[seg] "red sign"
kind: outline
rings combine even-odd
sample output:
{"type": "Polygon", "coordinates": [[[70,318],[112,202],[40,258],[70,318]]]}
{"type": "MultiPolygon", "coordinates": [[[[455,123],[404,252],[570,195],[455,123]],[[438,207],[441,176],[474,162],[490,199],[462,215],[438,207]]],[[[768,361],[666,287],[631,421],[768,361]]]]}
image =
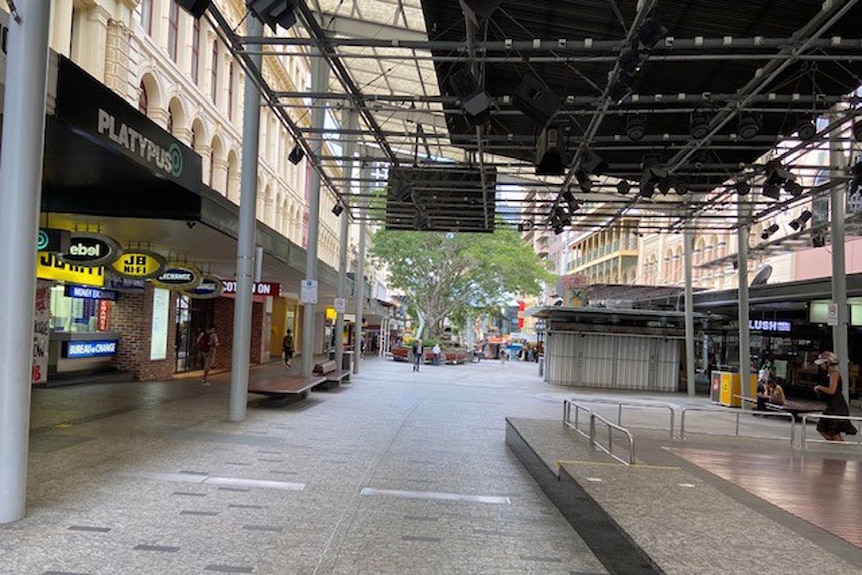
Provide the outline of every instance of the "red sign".
{"type": "MultiPolygon", "coordinates": [[[[272,296],[280,296],[281,292],[280,282],[254,282],[252,293],[253,295],[272,296]]],[[[236,281],[232,280],[222,280],[224,284],[224,289],[223,294],[236,294],[236,281]]]]}
{"type": "Polygon", "coordinates": [[[98,300],[97,317],[97,325],[96,327],[97,331],[108,331],[109,327],[109,321],[110,301],[106,300],[98,300]]]}

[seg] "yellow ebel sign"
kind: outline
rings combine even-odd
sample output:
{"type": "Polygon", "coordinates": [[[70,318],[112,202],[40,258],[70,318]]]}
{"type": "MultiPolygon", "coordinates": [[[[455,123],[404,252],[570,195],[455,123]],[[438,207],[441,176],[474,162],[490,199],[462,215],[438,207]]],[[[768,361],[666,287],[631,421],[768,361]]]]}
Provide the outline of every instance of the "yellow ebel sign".
{"type": "Polygon", "coordinates": [[[126,250],[123,254],[121,258],[113,262],[110,267],[116,274],[124,277],[140,279],[146,279],[155,277],[161,273],[166,265],[166,260],[159,254],[146,250],[126,250]]]}
{"type": "Polygon", "coordinates": [[[48,252],[39,252],[37,258],[37,277],[41,279],[64,281],[80,284],[100,287],[104,285],[104,268],[100,267],[88,267],[70,264],[62,261],[52,253],[48,252]]]}

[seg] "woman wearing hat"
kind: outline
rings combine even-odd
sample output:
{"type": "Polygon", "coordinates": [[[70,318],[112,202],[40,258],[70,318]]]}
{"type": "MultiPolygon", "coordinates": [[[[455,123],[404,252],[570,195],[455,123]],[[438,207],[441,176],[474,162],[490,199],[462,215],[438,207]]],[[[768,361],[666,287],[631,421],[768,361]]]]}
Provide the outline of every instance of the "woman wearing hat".
{"type": "MultiPolygon", "coordinates": [[[[849,408],[842,392],[842,380],[837,367],[839,362],[834,353],[826,351],[819,355],[814,363],[828,372],[828,386],[816,385],[814,391],[824,395],[827,408],[823,411],[823,415],[832,415],[849,416],[849,408]]],[[[842,432],[854,435],[858,432],[849,420],[822,418],[818,420],[817,429],[820,434],[829,441],[843,441],[842,432]]]]}

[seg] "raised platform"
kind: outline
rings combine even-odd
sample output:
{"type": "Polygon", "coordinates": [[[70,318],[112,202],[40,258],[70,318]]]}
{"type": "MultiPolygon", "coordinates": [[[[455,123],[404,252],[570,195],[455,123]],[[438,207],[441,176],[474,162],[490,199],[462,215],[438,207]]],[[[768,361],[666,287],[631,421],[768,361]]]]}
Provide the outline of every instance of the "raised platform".
{"type": "Polygon", "coordinates": [[[590,448],[585,438],[564,429],[559,421],[507,419],[506,442],[611,574],[650,573],[716,575],[731,573],[785,574],[862,573],[862,549],[852,543],[860,515],[852,508],[842,515],[833,507],[841,485],[856,485],[859,469],[857,454],[839,447],[834,457],[848,457],[843,466],[825,464],[836,460],[807,452],[804,458],[793,453],[764,453],[764,446],[776,446],[777,442],[747,441],[748,452],[729,446],[724,438],[709,446],[693,446],[691,442],[647,439],[638,443],[638,463],[633,466],[618,465],[590,448]],[[805,482],[787,484],[776,482],[792,468],[793,458],[823,461],[819,478],[812,475],[813,469],[801,475],[805,482]],[[755,485],[776,486],[778,500],[754,491],[755,485]],[[719,469],[700,463],[705,457],[722,462],[719,469]],[[749,485],[732,480],[741,475],[755,476],[749,485]],[[803,507],[822,511],[817,515],[800,516],[803,507]],[[787,507],[785,500],[800,500],[799,508],[787,507]]]}

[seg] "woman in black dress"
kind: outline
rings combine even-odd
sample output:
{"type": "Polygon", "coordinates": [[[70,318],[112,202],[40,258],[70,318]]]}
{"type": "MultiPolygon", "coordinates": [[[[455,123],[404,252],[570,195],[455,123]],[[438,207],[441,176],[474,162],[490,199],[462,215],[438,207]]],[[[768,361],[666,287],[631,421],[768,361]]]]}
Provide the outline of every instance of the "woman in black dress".
{"type": "MultiPolygon", "coordinates": [[[[842,392],[842,380],[837,367],[838,359],[834,353],[826,351],[820,354],[815,363],[828,372],[828,386],[819,385],[814,387],[815,392],[823,394],[826,404],[823,415],[832,415],[849,416],[849,408],[842,392]]],[[[830,441],[843,441],[842,433],[856,434],[857,430],[849,420],[822,418],[818,420],[817,430],[824,438],[830,441]]]]}

